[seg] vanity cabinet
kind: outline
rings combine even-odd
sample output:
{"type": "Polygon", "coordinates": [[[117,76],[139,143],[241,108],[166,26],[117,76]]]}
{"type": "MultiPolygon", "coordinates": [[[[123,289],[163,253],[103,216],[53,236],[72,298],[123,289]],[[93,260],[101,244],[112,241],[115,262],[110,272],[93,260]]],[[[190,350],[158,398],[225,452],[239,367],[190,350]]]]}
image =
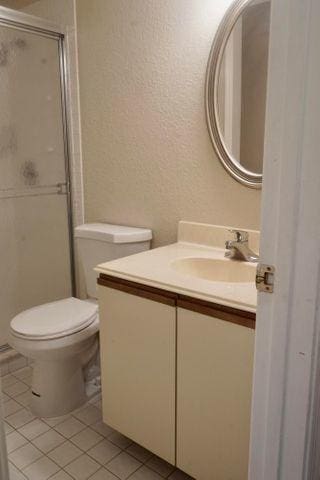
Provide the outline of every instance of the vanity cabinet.
{"type": "Polygon", "coordinates": [[[122,287],[112,282],[104,282],[104,286],[99,286],[101,365],[101,373],[104,422],[156,454],[170,463],[175,463],[175,395],[176,349],[175,345],[176,329],[176,311],[173,300],[165,296],[142,295],[138,290],[122,287]]]}
{"type": "Polygon", "coordinates": [[[255,314],[246,312],[101,274],[99,280],[101,364],[103,418],[106,423],[198,480],[247,480],[253,364],[255,314]]]}
{"type": "Polygon", "coordinates": [[[189,310],[178,308],[177,319],[177,466],[195,478],[201,480],[247,480],[249,438],[250,430],[251,396],[253,368],[254,330],[250,328],[189,310]]]}

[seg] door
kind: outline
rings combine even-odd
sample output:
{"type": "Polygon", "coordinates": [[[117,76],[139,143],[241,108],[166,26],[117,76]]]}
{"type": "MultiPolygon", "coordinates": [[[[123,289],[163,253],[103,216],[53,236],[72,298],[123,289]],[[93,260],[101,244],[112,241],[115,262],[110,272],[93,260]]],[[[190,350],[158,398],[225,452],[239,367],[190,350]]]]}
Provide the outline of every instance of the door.
{"type": "Polygon", "coordinates": [[[271,15],[271,35],[264,163],[261,240],[260,251],[262,262],[276,267],[274,294],[260,293],[257,312],[250,466],[249,480],[307,480],[319,478],[320,431],[319,427],[320,395],[319,335],[320,329],[319,273],[320,257],[320,164],[319,160],[320,116],[320,57],[319,53],[320,37],[320,1],[313,0],[273,0],[271,15]]]}
{"type": "Polygon", "coordinates": [[[0,254],[1,258],[0,279],[0,346],[6,344],[10,320],[18,313],[33,306],[67,297],[72,294],[72,282],[70,230],[69,185],[66,136],[61,63],[62,37],[57,35],[7,25],[0,18],[0,102],[1,106],[0,121],[0,254]]]}
{"type": "Polygon", "coordinates": [[[195,478],[201,480],[247,480],[249,449],[250,419],[254,344],[254,333],[253,329],[184,309],[178,307],[177,320],[177,466],[195,478]]]}
{"type": "Polygon", "coordinates": [[[172,464],[175,464],[175,361],[176,311],[175,306],[168,305],[165,298],[163,304],[158,294],[159,302],[99,285],[98,291],[100,319],[101,368],[103,420],[109,425],[172,464]]]}

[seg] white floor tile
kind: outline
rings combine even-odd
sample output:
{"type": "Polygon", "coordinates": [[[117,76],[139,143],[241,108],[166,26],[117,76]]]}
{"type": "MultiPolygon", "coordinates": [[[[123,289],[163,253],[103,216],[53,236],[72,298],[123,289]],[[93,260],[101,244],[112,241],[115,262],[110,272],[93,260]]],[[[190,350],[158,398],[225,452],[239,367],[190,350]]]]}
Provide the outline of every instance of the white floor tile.
{"type": "Polygon", "coordinates": [[[153,455],[152,453],[141,446],[135,443],[134,443],[126,449],[126,452],[135,457],[135,458],[143,463],[147,462],[153,455]]]}
{"type": "Polygon", "coordinates": [[[131,477],[130,475],[130,480],[163,480],[163,477],[161,476],[157,473],[145,466],[143,466],[135,472],[131,477]]]}
{"type": "Polygon", "coordinates": [[[100,465],[87,455],[84,454],[64,468],[75,480],[86,480],[97,471],[100,467],[100,465]]]}
{"type": "Polygon", "coordinates": [[[70,441],[83,450],[86,451],[88,450],[98,443],[103,440],[103,437],[99,434],[93,430],[88,427],[83,430],[74,436],[70,438],[70,441]]]}
{"type": "Polygon", "coordinates": [[[31,443],[27,443],[27,444],[21,447],[9,454],[8,458],[17,468],[21,470],[35,461],[40,458],[43,454],[35,447],[31,443]]]}
{"type": "Polygon", "coordinates": [[[50,428],[47,424],[40,420],[40,419],[37,418],[25,425],[18,430],[21,434],[30,440],[32,440],[50,429],[50,428]]]}
{"type": "Polygon", "coordinates": [[[29,390],[29,388],[26,384],[19,380],[15,379],[16,381],[15,383],[11,384],[8,386],[3,386],[3,391],[8,395],[12,397],[14,397],[25,392],[29,390]]]}
{"type": "Polygon", "coordinates": [[[94,447],[89,450],[88,450],[87,454],[94,458],[94,459],[102,465],[106,464],[121,452],[121,449],[112,443],[107,440],[104,440],[98,444],[94,447]]]}
{"type": "Polygon", "coordinates": [[[6,422],[8,423],[13,427],[17,429],[21,427],[35,419],[35,417],[30,411],[26,409],[21,409],[23,410],[20,410],[16,413],[7,417],[6,422]]]}
{"type": "Polygon", "coordinates": [[[26,478],[14,465],[9,462],[9,476],[10,480],[26,480],[26,478]]]}
{"type": "Polygon", "coordinates": [[[23,408],[23,406],[15,401],[14,399],[11,399],[9,400],[3,404],[4,417],[6,417],[13,414],[17,412],[23,408]]]}
{"type": "Polygon", "coordinates": [[[4,362],[0,364],[0,376],[2,377],[8,374],[9,371],[8,364],[7,362],[4,362]]]}
{"type": "Polygon", "coordinates": [[[147,461],[146,465],[157,473],[164,477],[166,477],[172,473],[175,469],[175,467],[162,459],[156,456],[154,456],[148,461],[147,461]]]}
{"type": "Polygon", "coordinates": [[[24,377],[21,381],[27,385],[27,386],[31,387],[32,383],[32,380],[33,378],[31,374],[30,376],[24,377]]]}
{"type": "Polygon", "coordinates": [[[11,433],[6,436],[7,450],[8,454],[12,452],[18,448],[28,443],[28,440],[24,437],[18,432],[16,431],[12,431],[11,433]]]}
{"type": "Polygon", "coordinates": [[[6,422],[4,420],[4,424],[5,434],[7,435],[15,430],[14,429],[14,428],[6,422]]]}
{"type": "Polygon", "coordinates": [[[26,477],[31,480],[46,480],[54,474],[58,472],[61,469],[52,461],[46,457],[42,457],[24,469],[23,472],[26,477]]]}
{"type": "Polygon", "coordinates": [[[83,452],[70,442],[68,440],[53,450],[48,453],[48,457],[49,457],[60,466],[64,467],[80,456],[83,452]]]}
{"type": "Polygon", "coordinates": [[[93,396],[89,401],[89,403],[94,404],[95,404],[100,401],[101,401],[102,396],[101,393],[101,392],[99,393],[98,394],[93,396]]]}
{"type": "Polygon", "coordinates": [[[84,408],[79,411],[76,412],[72,415],[87,425],[91,425],[97,423],[95,422],[101,421],[101,411],[93,405],[89,404],[84,408]]]}
{"type": "Polygon", "coordinates": [[[190,476],[183,472],[179,470],[177,470],[169,476],[169,480],[194,480],[193,477],[190,476]]]}
{"type": "Polygon", "coordinates": [[[31,398],[31,394],[30,390],[27,391],[21,394],[14,397],[15,401],[19,403],[23,406],[25,407],[29,407],[31,398]]]}
{"type": "Polygon", "coordinates": [[[70,418],[70,415],[68,414],[63,416],[48,418],[42,418],[41,420],[48,424],[49,426],[54,427],[70,418]]]}
{"type": "Polygon", "coordinates": [[[14,372],[13,373],[14,376],[20,380],[24,380],[23,379],[32,375],[32,368],[28,366],[27,366],[23,368],[14,372]]]}
{"type": "Polygon", "coordinates": [[[57,431],[63,435],[64,437],[69,438],[75,435],[85,428],[87,426],[75,418],[73,417],[69,417],[68,419],[54,427],[56,431],[57,431]]]}
{"type": "Polygon", "coordinates": [[[12,385],[18,381],[17,378],[10,374],[6,375],[1,378],[1,383],[3,391],[4,389],[4,388],[9,386],[12,385]]]}
{"type": "Polygon", "coordinates": [[[10,400],[11,400],[11,397],[10,397],[6,394],[4,392],[0,392],[1,398],[2,398],[2,402],[5,403],[10,400]]]}
{"type": "Polygon", "coordinates": [[[50,476],[50,480],[73,480],[71,476],[64,471],[62,470],[61,469],[58,473],[51,477],[50,476]]]}
{"type": "Polygon", "coordinates": [[[73,480],[71,476],[64,471],[60,470],[58,473],[51,477],[50,476],[50,480],[73,480]]]}
{"type": "Polygon", "coordinates": [[[118,432],[115,432],[108,436],[108,440],[115,444],[122,449],[126,449],[128,447],[133,443],[130,439],[118,432]]]}
{"type": "Polygon", "coordinates": [[[141,466],[142,466],[141,462],[140,462],[131,456],[124,452],[123,452],[109,462],[106,466],[106,468],[117,476],[122,480],[126,479],[141,466]]]}
{"type": "Polygon", "coordinates": [[[117,477],[110,472],[104,468],[102,466],[102,468],[89,478],[89,480],[119,480],[118,477],[117,477]]]}
{"type": "Polygon", "coordinates": [[[10,373],[13,373],[27,366],[27,358],[20,355],[8,362],[8,368],[10,373]]]}
{"type": "Polygon", "coordinates": [[[47,453],[54,449],[60,445],[65,442],[65,438],[53,429],[51,429],[34,439],[32,442],[36,447],[44,453],[47,453]]]}
{"type": "Polygon", "coordinates": [[[91,428],[105,437],[107,437],[113,433],[115,433],[115,430],[111,427],[107,425],[101,421],[100,421],[89,426],[91,428]]]}

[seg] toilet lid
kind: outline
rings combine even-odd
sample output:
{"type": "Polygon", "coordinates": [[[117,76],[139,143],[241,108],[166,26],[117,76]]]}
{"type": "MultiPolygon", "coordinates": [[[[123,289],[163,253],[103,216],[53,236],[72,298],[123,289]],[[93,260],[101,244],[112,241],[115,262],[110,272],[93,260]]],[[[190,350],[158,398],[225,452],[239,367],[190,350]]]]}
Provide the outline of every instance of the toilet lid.
{"type": "Polygon", "coordinates": [[[57,338],[75,333],[87,327],[97,318],[98,306],[90,302],[71,297],[69,298],[57,301],[34,307],[23,312],[14,317],[10,324],[11,331],[14,335],[31,339],[50,339],[57,338]]]}

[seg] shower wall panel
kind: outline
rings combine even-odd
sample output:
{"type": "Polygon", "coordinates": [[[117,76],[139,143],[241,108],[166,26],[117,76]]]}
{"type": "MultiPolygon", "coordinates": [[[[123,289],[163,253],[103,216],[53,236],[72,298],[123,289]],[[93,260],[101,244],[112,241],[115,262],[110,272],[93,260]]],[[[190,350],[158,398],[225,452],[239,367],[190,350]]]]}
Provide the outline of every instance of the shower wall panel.
{"type": "Polygon", "coordinates": [[[70,296],[72,291],[71,278],[66,167],[64,130],[60,74],[59,39],[0,25],[0,228],[0,346],[7,342],[7,333],[11,318],[24,309],[46,302],[70,296]]]}

